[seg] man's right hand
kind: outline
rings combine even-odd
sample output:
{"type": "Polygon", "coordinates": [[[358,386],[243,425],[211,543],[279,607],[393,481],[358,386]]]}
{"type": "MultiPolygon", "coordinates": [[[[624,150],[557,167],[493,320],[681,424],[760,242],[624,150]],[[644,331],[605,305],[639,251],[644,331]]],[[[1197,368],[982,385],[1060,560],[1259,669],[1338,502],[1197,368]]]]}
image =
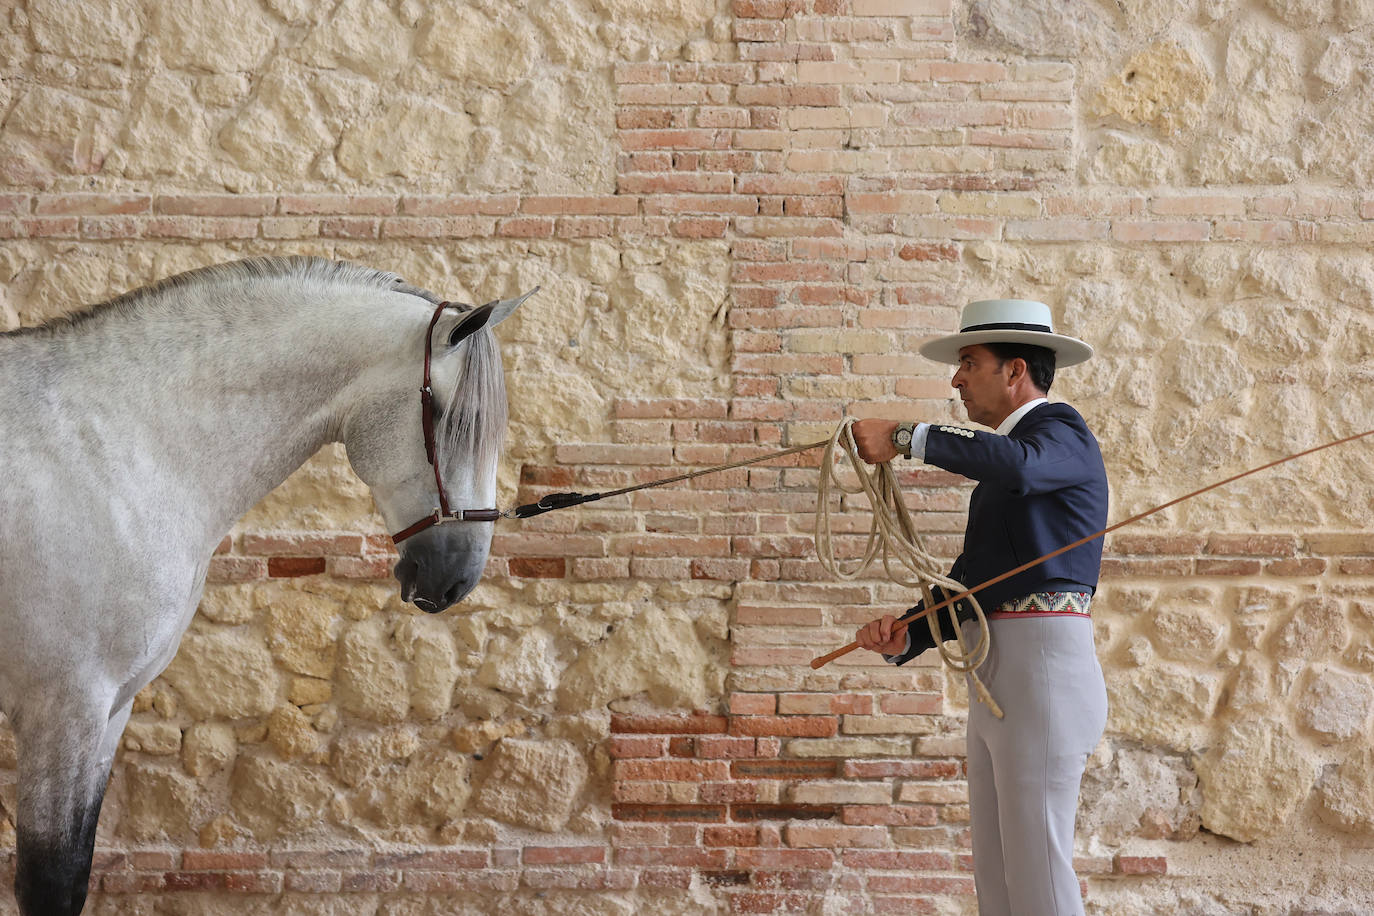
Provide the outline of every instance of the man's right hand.
{"type": "Polygon", "coordinates": [[[907,650],[907,633],[903,629],[894,635],[893,631],[897,619],[891,615],[886,615],[878,620],[872,621],[859,629],[856,634],[856,641],[863,648],[886,655],[899,655],[907,650]]]}
{"type": "Polygon", "coordinates": [[[851,428],[858,454],[861,459],[870,464],[877,464],[890,461],[898,457],[899,453],[892,441],[893,433],[899,422],[880,419],[863,419],[855,421],[851,428]]]}

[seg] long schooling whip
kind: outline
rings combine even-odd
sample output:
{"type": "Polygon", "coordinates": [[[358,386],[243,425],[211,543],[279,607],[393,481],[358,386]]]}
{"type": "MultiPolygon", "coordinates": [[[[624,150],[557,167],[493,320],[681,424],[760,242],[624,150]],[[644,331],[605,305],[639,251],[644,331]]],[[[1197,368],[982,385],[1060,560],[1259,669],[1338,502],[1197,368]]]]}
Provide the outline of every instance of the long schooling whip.
{"type": "MultiPolygon", "coordinates": [[[[945,608],[985,588],[1010,578],[1064,553],[1166,509],[1241,479],[1290,461],[1330,448],[1351,442],[1374,434],[1372,429],[1292,454],[1227,478],[1147,510],[1078,540],[954,595],[908,618],[896,622],[892,631],[894,636],[904,632],[911,623],[945,608]]],[[[811,667],[816,670],[860,647],[856,641],[811,661],[811,667]]]]}

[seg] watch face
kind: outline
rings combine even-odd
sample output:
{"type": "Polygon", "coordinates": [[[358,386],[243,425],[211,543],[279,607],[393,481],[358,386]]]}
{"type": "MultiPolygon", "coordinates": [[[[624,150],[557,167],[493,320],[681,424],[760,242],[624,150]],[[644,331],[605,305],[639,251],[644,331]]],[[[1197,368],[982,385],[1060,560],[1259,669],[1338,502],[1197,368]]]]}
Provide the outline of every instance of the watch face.
{"type": "Polygon", "coordinates": [[[900,427],[896,431],[895,437],[897,445],[901,447],[906,447],[911,443],[912,433],[910,429],[904,427],[900,427]]]}

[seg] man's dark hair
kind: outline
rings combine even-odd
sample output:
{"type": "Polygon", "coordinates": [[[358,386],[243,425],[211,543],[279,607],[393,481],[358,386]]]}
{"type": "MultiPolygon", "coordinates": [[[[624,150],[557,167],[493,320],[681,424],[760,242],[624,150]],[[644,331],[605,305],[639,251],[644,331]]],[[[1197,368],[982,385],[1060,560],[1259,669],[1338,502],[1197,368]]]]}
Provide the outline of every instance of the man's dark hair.
{"type": "Polygon", "coordinates": [[[1019,358],[1025,360],[1031,380],[1038,390],[1047,395],[1054,377],[1056,361],[1054,351],[1045,347],[1019,343],[987,343],[985,345],[999,361],[999,366],[1009,360],[1019,358]]]}

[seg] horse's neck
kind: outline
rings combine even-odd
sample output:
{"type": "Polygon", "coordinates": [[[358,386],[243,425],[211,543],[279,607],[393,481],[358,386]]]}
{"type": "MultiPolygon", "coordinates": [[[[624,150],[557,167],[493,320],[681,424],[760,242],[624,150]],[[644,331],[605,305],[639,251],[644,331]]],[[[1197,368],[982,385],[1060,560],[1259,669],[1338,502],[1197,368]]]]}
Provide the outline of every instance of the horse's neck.
{"type": "Polygon", "coordinates": [[[387,348],[405,346],[407,322],[395,310],[344,306],[347,297],[334,293],[332,302],[295,299],[287,307],[268,296],[254,296],[251,286],[231,311],[137,317],[111,324],[97,333],[54,341],[61,361],[55,380],[63,401],[75,410],[103,413],[114,433],[98,443],[108,461],[130,461],[123,473],[145,477],[124,481],[135,489],[157,487],[159,501],[178,505],[187,523],[212,542],[324,444],[338,438],[343,395],[368,366],[387,363],[387,348]]]}

